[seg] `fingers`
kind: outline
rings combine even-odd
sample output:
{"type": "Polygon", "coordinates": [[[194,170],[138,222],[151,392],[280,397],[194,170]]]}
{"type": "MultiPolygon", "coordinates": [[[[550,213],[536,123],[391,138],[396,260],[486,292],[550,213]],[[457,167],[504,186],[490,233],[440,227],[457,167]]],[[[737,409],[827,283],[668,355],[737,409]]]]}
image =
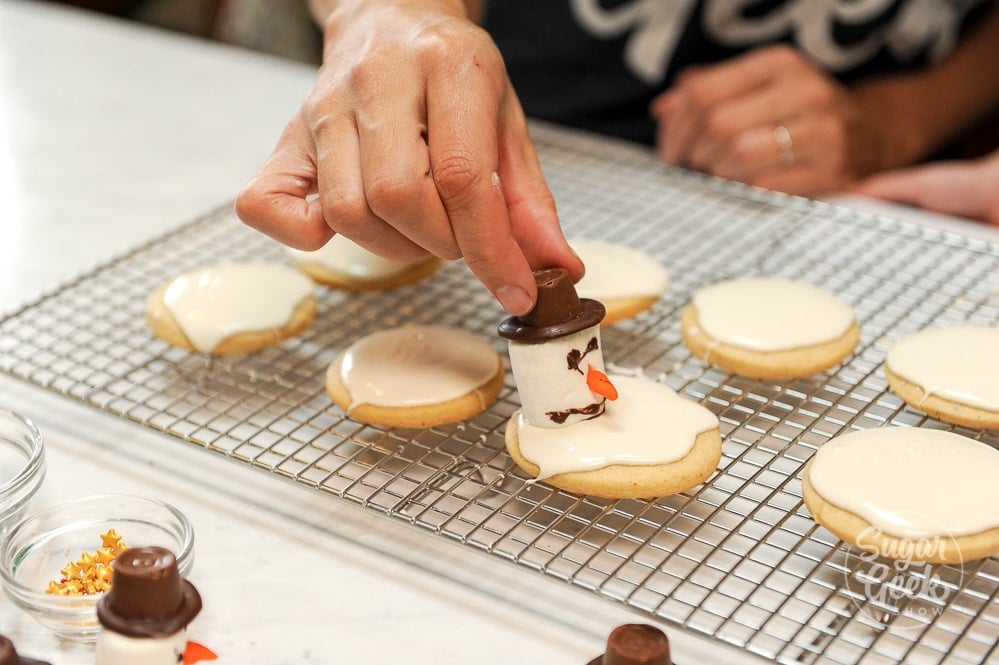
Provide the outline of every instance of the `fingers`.
{"type": "Polygon", "coordinates": [[[529,262],[513,235],[510,217],[499,176],[499,110],[505,85],[504,72],[498,53],[484,49],[473,54],[462,64],[442,76],[435,76],[428,82],[427,97],[428,138],[431,167],[438,192],[449,217],[454,236],[470,269],[496,297],[508,312],[515,315],[525,314],[531,309],[536,298],[536,287],[529,262]],[[453,94],[457,81],[461,81],[466,93],[459,98],[453,94]]]}
{"type": "Polygon", "coordinates": [[[384,221],[399,233],[432,254],[448,259],[458,259],[461,251],[453,235],[449,219],[432,177],[424,121],[423,83],[399,69],[381,67],[363,74],[354,73],[359,89],[359,103],[356,110],[357,132],[361,176],[365,198],[372,217],[384,221]]]}
{"type": "Polygon", "coordinates": [[[867,130],[855,102],[843,87],[808,63],[800,54],[785,46],[761,49],[718,65],[702,68],[680,78],[675,88],[653,102],[651,109],[659,121],[657,132],[657,151],[668,163],[681,164],[719,176],[796,194],[813,194],[839,187],[863,170],[859,167],[876,141],[863,135],[867,130]]]}
{"type": "Polygon", "coordinates": [[[691,69],[681,75],[673,89],[653,102],[652,111],[666,126],[662,139],[660,155],[669,164],[688,163],[695,142],[704,132],[707,121],[725,123],[739,118],[723,111],[722,117],[712,119],[712,112],[741,97],[752,96],[760,90],[768,88],[793,56],[789,56],[783,46],[753,51],[748,54],[714,66],[691,69]]]}
{"type": "Polygon", "coordinates": [[[317,185],[312,139],[300,116],[296,116],[287,126],[272,153],[256,174],[236,198],[235,212],[243,222],[282,243],[302,250],[314,250],[324,245],[334,233],[324,221],[319,202],[308,198],[317,185]]]}
{"type": "Polygon", "coordinates": [[[462,258],[510,314],[524,314],[532,308],[537,294],[531,268],[562,266],[577,280],[583,274],[582,264],[566,243],[519,104],[510,85],[499,53],[484,31],[442,15],[416,29],[406,13],[388,14],[399,30],[370,30],[365,40],[339,40],[326,45],[353,57],[328,57],[308,99],[261,172],[239,197],[240,217],[285,243],[305,249],[319,248],[336,231],[376,254],[399,260],[415,259],[429,251],[444,258],[462,258]]]}
{"type": "Polygon", "coordinates": [[[999,196],[995,192],[996,174],[990,173],[985,162],[944,162],[889,172],[866,179],[851,189],[853,193],[917,206],[959,216],[993,222],[999,219],[999,196]]]}
{"type": "Polygon", "coordinates": [[[510,218],[511,230],[532,269],[555,267],[565,268],[575,282],[582,278],[585,266],[570,247],[563,234],[556,211],[555,202],[544,178],[522,109],[511,86],[508,86],[499,143],[499,175],[510,218]]]}

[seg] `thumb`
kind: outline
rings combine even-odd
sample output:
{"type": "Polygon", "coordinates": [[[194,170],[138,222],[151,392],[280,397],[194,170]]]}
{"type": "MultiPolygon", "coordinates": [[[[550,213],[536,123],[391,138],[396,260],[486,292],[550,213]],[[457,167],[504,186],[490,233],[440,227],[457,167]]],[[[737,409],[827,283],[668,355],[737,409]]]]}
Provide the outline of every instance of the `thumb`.
{"type": "Polygon", "coordinates": [[[555,202],[545,179],[522,110],[511,89],[506,116],[500,131],[498,172],[510,217],[511,231],[532,269],[555,267],[565,268],[574,282],[578,281],[584,273],[584,265],[567,242],[558,219],[555,202]]]}

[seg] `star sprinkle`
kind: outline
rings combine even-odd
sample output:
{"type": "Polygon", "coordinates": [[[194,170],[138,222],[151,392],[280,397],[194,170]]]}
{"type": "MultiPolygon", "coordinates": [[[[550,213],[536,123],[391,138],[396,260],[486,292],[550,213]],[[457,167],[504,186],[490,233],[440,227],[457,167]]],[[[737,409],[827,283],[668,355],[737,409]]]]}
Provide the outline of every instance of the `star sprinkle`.
{"type": "Polygon", "coordinates": [[[67,563],[60,571],[62,578],[58,581],[50,581],[45,589],[46,593],[56,595],[91,595],[107,591],[111,585],[113,573],[111,562],[127,548],[120,535],[113,528],[100,536],[103,545],[93,553],[83,552],[77,561],[67,563]]]}

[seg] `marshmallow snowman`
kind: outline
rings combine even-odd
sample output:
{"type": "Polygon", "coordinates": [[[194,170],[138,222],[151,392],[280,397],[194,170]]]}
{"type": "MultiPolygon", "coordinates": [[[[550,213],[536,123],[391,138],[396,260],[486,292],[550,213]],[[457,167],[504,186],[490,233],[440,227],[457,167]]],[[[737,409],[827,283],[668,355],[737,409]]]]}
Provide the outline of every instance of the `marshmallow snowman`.
{"type": "Polygon", "coordinates": [[[600,337],[600,324],[605,314],[605,307],[598,301],[579,298],[567,272],[562,269],[548,269],[534,272],[538,290],[537,306],[527,315],[505,319],[498,328],[499,335],[507,339],[512,369],[521,399],[524,417],[530,425],[549,428],[565,427],[603,415],[607,399],[615,400],[618,393],[605,374],[600,337]]]}
{"type": "Polygon", "coordinates": [[[95,665],[189,665],[200,660],[215,660],[215,654],[203,647],[186,639],[186,627],[203,608],[200,595],[191,583],[180,578],[175,555],[163,547],[128,548],[113,561],[114,574],[110,591],[98,603],[98,616],[102,629],[98,636],[95,653],[95,665]]]}

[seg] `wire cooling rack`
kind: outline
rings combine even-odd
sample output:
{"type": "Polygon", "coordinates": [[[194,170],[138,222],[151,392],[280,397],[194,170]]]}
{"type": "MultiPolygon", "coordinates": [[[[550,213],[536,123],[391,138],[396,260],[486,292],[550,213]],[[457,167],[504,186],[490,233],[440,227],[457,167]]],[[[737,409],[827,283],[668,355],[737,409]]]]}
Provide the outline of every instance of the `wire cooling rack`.
{"type": "MultiPolygon", "coordinates": [[[[450,264],[419,285],[388,292],[350,295],[319,289],[320,314],[313,328],[298,338],[250,355],[209,359],[169,347],[149,336],[143,320],[143,302],[156,285],[183,271],[225,259],[286,259],[281,247],[237,222],[227,206],[117,258],[0,321],[0,370],[227,457],[364,506],[621,603],[648,615],[784,663],[976,663],[999,660],[999,559],[954,566],[902,566],[863,557],[814,523],[801,502],[801,467],[825,441],[848,430],[893,425],[945,428],[904,405],[888,391],[881,366],[887,348],[898,338],[930,325],[960,321],[999,326],[999,245],[815,202],[768,193],[658,166],[645,151],[542,126],[535,129],[538,148],[569,236],[601,238],[643,249],[663,262],[672,275],[671,289],[653,310],[603,331],[605,359],[620,367],[637,368],[711,409],[720,419],[725,451],[717,473],[705,484],[680,495],[649,501],[614,501],[571,495],[528,481],[504,452],[502,427],[519,402],[510,374],[497,404],[468,422],[421,431],[388,430],[356,423],[331,404],[324,391],[323,371],[342,348],[372,331],[411,322],[458,326],[489,336],[505,352],[494,330],[504,315],[462,264],[450,264]],[[678,312],[696,289],[727,277],[770,273],[826,286],[853,306],[864,331],[856,354],[835,370],[811,378],[779,383],[748,380],[712,369],[690,355],[679,338],[678,312]]],[[[999,447],[999,433],[957,429],[962,434],[999,447]]]]}

